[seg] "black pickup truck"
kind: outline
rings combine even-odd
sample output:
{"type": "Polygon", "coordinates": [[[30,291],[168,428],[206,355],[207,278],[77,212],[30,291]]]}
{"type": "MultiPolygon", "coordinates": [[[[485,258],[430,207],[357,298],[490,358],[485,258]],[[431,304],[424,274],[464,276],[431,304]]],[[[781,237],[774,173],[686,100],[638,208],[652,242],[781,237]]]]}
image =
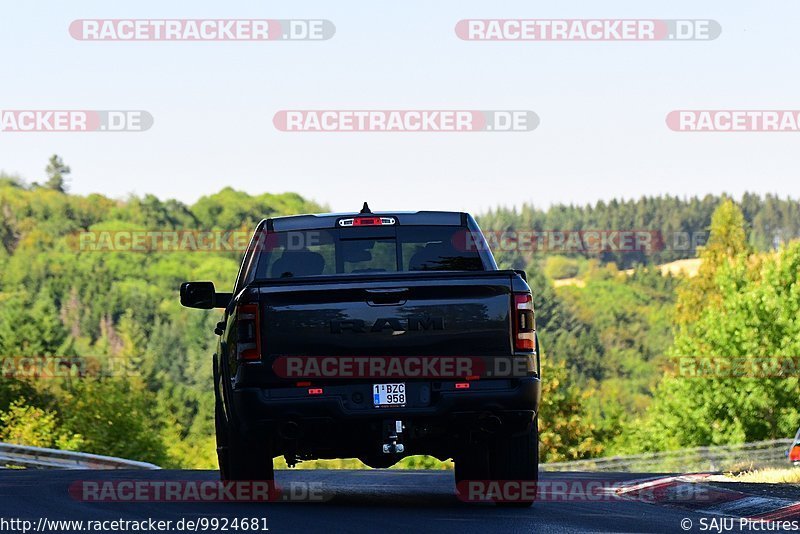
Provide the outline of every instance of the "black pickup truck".
{"type": "Polygon", "coordinates": [[[253,233],[232,293],[216,292],[212,282],[188,282],[181,285],[181,303],[186,307],[226,310],[215,332],[220,337],[214,363],[218,455],[222,480],[274,480],[272,459],[282,454],[290,466],[307,459],[356,457],[371,467],[389,467],[405,456],[423,454],[454,460],[456,482],[479,480],[537,481],[538,474],[538,411],[541,392],[539,354],[530,289],[522,271],[499,270],[474,219],[466,213],[433,211],[372,213],[365,203],[362,212],[282,217],[263,220],[253,233]]]}

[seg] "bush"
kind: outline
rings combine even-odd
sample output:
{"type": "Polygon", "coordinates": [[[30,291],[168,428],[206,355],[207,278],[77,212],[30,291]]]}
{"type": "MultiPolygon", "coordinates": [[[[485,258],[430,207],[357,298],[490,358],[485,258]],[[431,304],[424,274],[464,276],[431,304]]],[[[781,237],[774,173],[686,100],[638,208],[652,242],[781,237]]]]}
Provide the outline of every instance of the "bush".
{"type": "Polygon", "coordinates": [[[7,411],[0,413],[0,422],[4,426],[0,431],[0,441],[29,446],[52,448],[67,450],[79,450],[83,444],[83,438],[78,434],[71,434],[59,429],[57,414],[34,406],[27,405],[24,399],[21,398],[11,403],[7,411]]]}
{"type": "Polygon", "coordinates": [[[580,268],[579,260],[557,255],[548,257],[545,263],[544,272],[550,279],[559,279],[572,278],[578,275],[580,268]]]}

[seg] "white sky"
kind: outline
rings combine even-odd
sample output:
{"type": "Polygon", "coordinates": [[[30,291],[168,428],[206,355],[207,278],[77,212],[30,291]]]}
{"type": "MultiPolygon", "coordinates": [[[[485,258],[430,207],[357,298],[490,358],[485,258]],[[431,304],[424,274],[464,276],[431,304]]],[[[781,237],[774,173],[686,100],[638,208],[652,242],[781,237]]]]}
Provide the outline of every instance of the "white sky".
{"type": "Polygon", "coordinates": [[[0,133],[0,170],[41,181],[48,156],[57,152],[73,170],[71,190],[78,193],[98,192],[115,197],[148,192],[189,202],[229,185],[252,193],[294,191],[340,210],[358,209],[366,199],[375,210],[451,209],[478,212],[499,205],[573,203],[663,193],[684,195],[751,191],[800,197],[797,173],[800,133],[676,133],[667,129],[664,116],[673,109],[800,109],[798,65],[800,5],[795,1],[734,2],[730,1],[581,1],[429,2],[285,2],[137,1],[5,2],[0,3],[0,48],[1,54],[0,109],[143,109],[155,116],[153,129],[139,133],[0,133]],[[271,117],[280,109],[406,109],[528,109],[537,112],[542,124],[532,133],[285,133],[274,130],[271,117]],[[139,42],[79,42],[68,35],[70,21],[81,18],[324,18],[336,23],[336,37],[325,42],[139,42]],[[628,18],[715,19],[722,25],[722,37],[710,42],[465,42],[455,37],[454,24],[463,18],[628,18]]]}

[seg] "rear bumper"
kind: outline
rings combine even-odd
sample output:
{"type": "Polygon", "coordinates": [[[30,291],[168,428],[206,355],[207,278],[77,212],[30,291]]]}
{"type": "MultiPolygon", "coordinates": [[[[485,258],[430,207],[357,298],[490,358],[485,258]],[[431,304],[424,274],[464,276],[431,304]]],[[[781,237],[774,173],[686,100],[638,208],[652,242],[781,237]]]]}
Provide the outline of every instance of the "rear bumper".
{"type": "Polygon", "coordinates": [[[541,395],[541,381],[533,376],[520,379],[506,380],[481,380],[469,382],[469,389],[456,389],[456,382],[406,382],[408,400],[405,407],[391,408],[377,408],[372,405],[372,383],[361,383],[323,386],[321,394],[310,395],[307,387],[281,388],[243,388],[233,390],[233,403],[236,416],[240,423],[249,426],[296,419],[325,417],[346,420],[424,417],[446,417],[459,413],[489,413],[509,411],[529,411],[536,415],[541,395]]]}

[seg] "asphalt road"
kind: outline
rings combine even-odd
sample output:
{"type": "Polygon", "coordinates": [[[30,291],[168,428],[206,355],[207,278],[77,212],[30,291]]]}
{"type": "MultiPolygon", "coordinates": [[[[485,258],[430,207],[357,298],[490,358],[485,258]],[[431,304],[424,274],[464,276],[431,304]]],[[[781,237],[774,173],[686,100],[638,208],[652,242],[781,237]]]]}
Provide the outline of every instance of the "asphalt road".
{"type": "MultiPolygon", "coordinates": [[[[404,532],[481,532],[681,532],[681,519],[689,517],[697,525],[700,516],[684,510],[633,501],[611,499],[571,502],[540,501],[526,509],[503,509],[490,504],[468,504],[457,499],[454,493],[452,471],[420,471],[374,470],[366,471],[302,470],[280,471],[275,476],[281,487],[309,488],[320,500],[313,502],[278,502],[256,503],[228,502],[87,502],[75,496],[74,487],[84,481],[217,481],[217,473],[210,471],[70,471],[0,470],[0,530],[4,530],[2,520],[17,519],[30,520],[36,525],[40,519],[94,521],[128,519],[193,520],[201,518],[261,518],[259,525],[274,533],[404,532]]],[[[629,480],[652,476],[621,473],[542,473],[542,480],[629,480]]]]}

